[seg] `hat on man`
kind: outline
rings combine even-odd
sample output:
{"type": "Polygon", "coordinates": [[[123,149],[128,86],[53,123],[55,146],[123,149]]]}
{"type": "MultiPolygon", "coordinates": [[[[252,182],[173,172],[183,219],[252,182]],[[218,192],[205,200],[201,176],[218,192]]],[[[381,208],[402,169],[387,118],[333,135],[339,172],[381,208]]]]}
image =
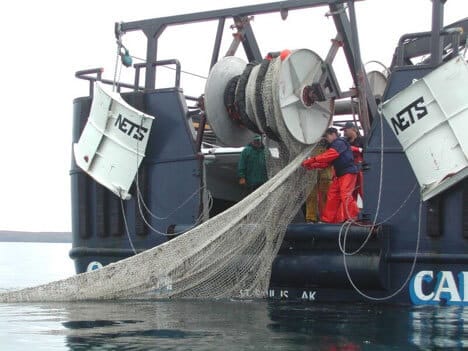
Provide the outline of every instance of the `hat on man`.
{"type": "Polygon", "coordinates": [[[339,134],[337,129],[332,127],[328,128],[327,128],[324,134],[324,136],[328,134],[333,134],[333,133],[338,135],[339,134]]]}
{"type": "Polygon", "coordinates": [[[352,122],[349,121],[345,123],[345,124],[340,130],[350,129],[354,129],[357,130],[357,129],[356,125],[352,122]]]}
{"type": "Polygon", "coordinates": [[[261,136],[257,134],[257,135],[254,136],[253,141],[262,141],[262,137],[261,136]]]}

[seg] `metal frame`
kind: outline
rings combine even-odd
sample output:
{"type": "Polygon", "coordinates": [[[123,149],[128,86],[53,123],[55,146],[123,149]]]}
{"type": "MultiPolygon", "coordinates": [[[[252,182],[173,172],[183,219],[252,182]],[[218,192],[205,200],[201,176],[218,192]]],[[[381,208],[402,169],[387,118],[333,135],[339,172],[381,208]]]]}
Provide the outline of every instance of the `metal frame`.
{"type": "MultiPolygon", "coordinates": [[[[357,89],[357,94],[363,107],[360,112],[361,123],[365,132],[369,132],[372,119],[377,113],[377,107],[373,96],[370,90],[360,56],[359,42],[357,30],[354,2],[360,0],[291,0],[285,1],[188,14],[123,23],[116,23],[116,35],[119,39],[122,34],[133,31],[141,31],[147,36],[147,44],[145,86],[145,90],[149,91],[155,89],[156,75],[156,70],[153,64],[157,59],[157,43],[160,36],[168,26],[217,20],[218,24],[210,64],[210,68],[218,61],[226,18],[232,18],[238,31],[235,35],[227,55],[233,55],[241,42],[249,61],[260,61],[262,56],[249,21],[249,16],[261,14],[280,12],[283,17],[289,10],[293,10],[317,7],[328,6],[333,17],[338,33],[337,37],[342,45],[353,78],[357,89]],[[350,20],[347,15],[343,4],[348,4],[350,20]]],[[[349,95],[341,92],[331,64],[339,47],[334,42],[325,61],[324,74],[321,81],[327,82],[332,92],[332,97],[341,98],[349,95]]]]}
{"type": "MultiPolygon", "coordinates": [[[[249,61],[260,61],[262,56],[250,23],[250,19],[252,15],[280,12],[283,18],[291,10],[327,6],[331,9],[327,15],[332,16],[337,30],[337,36],[330,49],[325,61],[321,83],[328,86],[331,91],[329,97],[338,98],[350,97],[350,92],[341,92],[332,66],[337,50],[342,46],[356,88],[355,92],[360,103],[359,119],[364,132],[368,134],[374,116],[378,115],[377,105],[369,85],[361,59],[354,2],[360,0],[290,0],[285,1],[180,15],[115,24],[115,32],[117,39],[121,39],[122,34],[133,31],[141,31],[147,36],[147,45],[146,62],[134,66],[136,70],[134,89],[140,90],[139,84],[140,68],[146,68],[144,91],[150,91],[155,89],[156,81],[156,66],[162,64],[157,61],[158,39],[168,26],[217,20],[218,24],[211,57],[210,68],[218,61],[226,18],[232,18],[237,31],[234,35],[233,41],[229,50],[226,55],[234,55],[241,42],[249,61]],[[348,7],[349,17],[346,10],[345,3],[348,7]]],[[[409,48],[416,52],[420,52],[422,43],[426,46],[430,46],[431,60],[430,65],[435,66],[441,63],[443,59],[443,48],[448,38],[453,44],[466,42],[466,35],[452,30],[443,29],[443,6],[446,0],[433,0],[432,31],[403,36],[399,44],[399,50],[395,58],[396,62],[401,64],[405,59],[405,49],[409,48]],[[405,39],[411,39],[408,44],[405,39]],[[418,43],[414,44],[415,39],[418,43]]],[[[175,60],[167,63],[174,63],[177,69],[176,80],[176,87],[180,81],[180,64],[175,60]]],[[[460,21],[461,24],[466,25],[465,21],[460,21]]]]}
{"type": "MultiPolygon", "coordinates": [[[[157,18],[124,23],[116,23],[116,34],[121,34],[133,31],[141,31],[147,36],[147,51],[146,62],[150,63],[157,60],[157,42],[159,37],[168,26],[208,21],[214,20],[218,20],[218,27],[211,62],[211,66],[216,63],[219,53],[224,25],[226,18],[233,18],[235,21],[252,15],[286,11],[300,9],[324,6],[335,6],[339,4],[348,2],[350,0],[291,0],[287,1],[269,3],[211,11],[157,18]]],[[[242,43],[249,60],[258,60],[262,58],[252,30],[248,22],[243,24],[242,43]]],[[[151,67],[151,64],[147,64],[146,73],[145,90],[154,90],[156,74],[154,67],[151,67]]]]}
{"type": "MultiPolygon", "coordinates": [[[[425,63],[427,66],[434,67],[438,66],[444,58],[444,50],[440,53],[432,53],[431,48],[433,33],[428,31],[428,32],[409,33],[404,35],[400,38],[396,52],[391,67],[399,67],[407,65],[413,65],[410,61],[411,58],[418,57],[425,55],[431,55],[430,60],[425,63]]],[[[440,36],[443,48],[450,44],[451,44],[453,51],[452,55],[458,54],[459,48],[467,44],[468,18],[449,24],[440,31],[440,36]]]]}

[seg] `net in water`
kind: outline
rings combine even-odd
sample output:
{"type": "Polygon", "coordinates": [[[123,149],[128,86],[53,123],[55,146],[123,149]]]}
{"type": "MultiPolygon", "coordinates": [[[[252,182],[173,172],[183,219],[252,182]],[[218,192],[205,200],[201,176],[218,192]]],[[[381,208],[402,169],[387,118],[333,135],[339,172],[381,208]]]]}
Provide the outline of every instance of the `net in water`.
{"type": "MultiPolygon", "coordinates": [[[[284,124],[279,105],[276,87],[280,62],[276,59],[270,64],[261,88],[268,126],[280,137],[278,158],[269,156],[267,161],[270,180],[234,206],[185,233],[163,244],[121,261],[109,265],[95,271],[83,273],[66,279],[35,287],[0,294],[0,302],[39,301],[62,301],[118,299],[195,298],[260,298],[266,295],[269,283],[272,263],[281,245],[287,226],[297,214],[316,178],[316,171],[305,172],[300,163],[312,152],[313,147],[296,142],[284,124]]],[[[257,100],[254,92],[245,99],[257,100]]]]}

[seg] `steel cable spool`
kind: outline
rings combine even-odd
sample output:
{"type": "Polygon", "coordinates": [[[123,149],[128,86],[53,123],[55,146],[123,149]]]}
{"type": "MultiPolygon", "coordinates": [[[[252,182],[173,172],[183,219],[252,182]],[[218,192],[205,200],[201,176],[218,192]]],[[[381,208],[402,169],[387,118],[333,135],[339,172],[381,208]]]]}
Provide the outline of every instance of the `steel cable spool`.
{"type": "Polygon", "coordinates": [[[275,141],[279,142],[280,140],[279,136],[274,133],[267,125],[264,102],[263,99],[263,88],[266,74],[267,74],[271,61],[266,59],[265,58],[260,65],[259,71],[257,76],[255,88],[255,97],[256,115],[256,119],[264,133],[271,139],[275,141]]]}
{"type": "Polygon", "coordinates": [[[244,146],[250,142],[255,134],[251,131],[243,126],[237,121],[231,118],[225,105],[225,91],[228,84],[231,79],[242,74],[246,65],[245,61],[239,58],[232,56],[228,56],[219,61],[211,70],[205,86],[205,109],[209,124],[216,135],[219,142],[223,145],[237,147],[244,146]]]}
{"type": "Polygon", "coordinates": [[[235,102],[235,92],[237,88],[237,84],[239,80],[240,76],[241,75],[237,75],[230,79],[227,84],[226,88],[224,92],[224,103],[227,110],[232,119],[236,121],[236,122],[240,124],[240,118],[235,102]]]}
{"type": "Polygon", "coordinates": [[[247,64],[237,83],[237,87],[235,93],[235,104],[239,113],[240,120],[242,124],[253,132],[259,134],[261,133],[256,124],[253,118],[249,117],[246,111],[247,108],[246,89],[249,79],[252,70],[257,63],[253,62],[247,64]]]}
{"type": "Polygon", "coordinates": [[[323,132],[329,125],[331,116],[329,102],[324,96],[314,97],[312,86],[318,85],[323,72],[323,62],[319,56],[311,50],[301,49],[293,52],[287,56],[278,57],[271,60],[263,60],[261,64],[253,63],[248,64],[238,58],[230,56],[222,59],[212,68],[206,84],[205,93],[207,118],[214,132],[222,144],[228,146],[244,146],[251,141],[255,133],[264,133],[269,139],[279,142],[285,142],[284,138],[291,139],[305,145],[311,145],[319,140],[323,132]]]}
{"type": "Polygon", "coordinates": [[[266,123],[266,130],[273,136],[272,140],[281,140],[276,125],[276,117],[279,116],[275,111],[274,95],[277,94],[277,84],[279,72],[281,65],[281,60],[278,58],[273,58],[270,63],[266,74],[263,82],[262,91],[262,96],[264,109],[265,113],[266,123]]]}
{"type": "MultiPolygon", "coordinates": [[[[288,98],[292,92],[299,95],[303,93],[300,83],[283,86],[283,80],[291,79],[289,68],[301,69],[298,65],[306,66],[309,70],[304,70],[297,81],[310,83],[308,76],[311,67],[298,58],[297,62],[275,61],[271,80],[263,86],[265,93],[270,87],[267,108],[271,116],[266,115],[270,127],[274,127],[283,140],[278,146],[279,156],[274,167],[281,166],[270,173],[273,177],[242,201],[177,238],[127,259],[86,274],[74,276],[65,280],[15,292],[0,294],[0,301],[57,301],[148,298],[155,299],[180,298],[239,298],[264,297],[268,288],[272,264],[282,243],[286,229],[298,212],[316,179],[317,172],[307,172],[301,165],[302,161],[311,154],[313,147],[301,142],[304,135],[309,138],[306,142],[312,142],[314,136],[320,137],[323,131],[322,115],[316,116],[315,104],[306,108],[300,104],[284,104],[284,98],[288,98]],[[307,131],[296,130],[288,126],[296,118],[311,119],[303,125],[312,129],[307,131]]],[[[209,121],[218,137],[227,146],[242,146],[251,141],[254,135],[241,121],[229,115],[225,102],[231,104],[235,78],[244,72],[246,63],[237,58],[229,56],[213,67],[206,88],[205,105],[209,121]]],[[[312,57],[310,53],[299,53],[306,61],[312,57]]],[[[287,59],[294,59],[295,52],[287,59]]]]}
{"type": "Polygon", "coordinates": [[[322,74],[323,60],[313,51],[306,49],[301,49],[295,51],[284,60],[281,65],[278,80],[277,90],[279,106],[282,115],[282,119],[288,131],[293,138],[300,143],[309,145],[318,141],[321,137],[326,128],[330,125],[331,117],[330,101],[326,99],[324,101],[316,100],[312,103],[304,98],[310,86],[319,82],[322,74]]]}
{"type": "Polygon", "coordinates": [[[255,101],[256,87],[258,75],[261,66],[262,65],[258,64],[253,67],[251,72],[245,89],[246,101],[246,111],[247,115],[251,121],[251,122],[255,124],[259,131],[259,134],[263,134],[264,132],[256,116],[258,114],[255,101]]]}

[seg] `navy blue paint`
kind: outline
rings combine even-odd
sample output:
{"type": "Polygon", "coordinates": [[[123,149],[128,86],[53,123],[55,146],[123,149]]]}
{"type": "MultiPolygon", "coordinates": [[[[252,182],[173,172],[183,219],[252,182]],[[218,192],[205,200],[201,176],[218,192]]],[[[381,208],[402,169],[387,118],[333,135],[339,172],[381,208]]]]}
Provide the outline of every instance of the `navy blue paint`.
{"type": "MultiPolygon", "coordinates": [[[[146,152],[147,156],[140,168],[140,186],[146,202],[152,212],[161,217],[165,217],[181,204],[200,187],[201,172],[192,134],[186,117],[187,109],[182,93],[179,89],[163,89],[144,94],[140,93],[123,94],[124,99],[133,106],[151,115],[156,116],[146,152]],[[161,164],[161,160],[170,160],[161,164]]],[[[131,249],[124,227],[120,209],[120,200],[112,193],[98,184],[78,168],[72,159],[71,173],[73,249],[84,248],[73,252],[77,272],[82,272],[90,261],[97,260],[105,264],[124,258],[121,253],[126,251],[125,258],[131,249]],[[86,253],[86,248],[108,250],[101,258],[94,253],[86,253]],[[111,226],[120,230],[113,233],[108,232],[111,226]]],[[[134,185],[131,200],[124,202],[127,221],[132,242],[137,249],[147,249],[158,245],[166,241],[166,237],[152,232],[142,221],[136,201],[136,193],[134,185]]],[[[193,224],[199,214],[200,204],[200,193],[196,193],[187,203],[168,218],[163,220],[154,219],[147,212],[145,217],[156,230],[165,233],[170,224],[193,224]]],[[[91,98],[80,98],[74,100],[73,143],[78,141],[89,114],[91,98]]]]}

